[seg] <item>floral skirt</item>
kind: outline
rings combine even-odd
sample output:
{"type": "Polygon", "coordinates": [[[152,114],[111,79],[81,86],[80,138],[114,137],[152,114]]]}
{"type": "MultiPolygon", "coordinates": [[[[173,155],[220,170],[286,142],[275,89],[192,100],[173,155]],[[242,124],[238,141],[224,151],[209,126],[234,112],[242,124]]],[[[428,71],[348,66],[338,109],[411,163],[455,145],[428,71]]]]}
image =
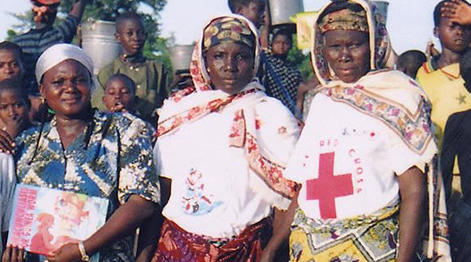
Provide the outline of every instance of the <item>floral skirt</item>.
{"type": "Polygon", "coordinates": [[[236,237],[232,239],[215,239],[191,233],[186,231],[170,220],[165,220],[163,225],[157,250],[151,262],[234,262],[255,262],[260,260],[262,250],[270,238],[272,233],[272,218],[266,218],[248,227],[236,237]]]}
{"type": "Polygon", "coordinates": [[[373,214],[366,216],[358,216],[341,220],[314,220],[306,216],[301,209],[297,210],[293,221],[290,239],[290,261],[331,262],[384,262],[395,261],[398,235],[398,205],[392,205],[378,211],[373,214]]]}

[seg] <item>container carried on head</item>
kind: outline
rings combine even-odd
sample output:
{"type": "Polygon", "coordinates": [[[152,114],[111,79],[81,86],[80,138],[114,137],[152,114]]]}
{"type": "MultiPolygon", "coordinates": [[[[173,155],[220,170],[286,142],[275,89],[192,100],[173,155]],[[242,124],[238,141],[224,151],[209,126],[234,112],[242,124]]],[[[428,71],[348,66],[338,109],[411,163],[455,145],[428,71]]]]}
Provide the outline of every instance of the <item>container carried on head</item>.
{"type": "Polygon", "coordinates": [[[389,3],[390,2],[379,0],[373,0],[375,1],[371,1],[373,7],[373,11],[375,18],[377,21],[385,26],[387,22],[388,7],[389,3]]]}
{"type": "Polygon", "coordinates": [[[190,45],[176,45],[170,48],[169,49],[171,63],[174,74],[178,74],[188,72],[190,67],[191,59],[194,47],[194,44],[190,45]]]}
{"type": "Polygon", "coordinates": [[[303,0],[269,0],[269,8],[272,26],[278,26],[290,24],[294,24],[290,19],[290,17],[298,13],[304,12],[303,0]]]}
{"type": "Polygon", "coordinates": [[[121,45],[115,38],[115,22],[89,19],[84,24],[83,22],[81,31],[82,33],[82,47],[87,54],[91,57],[94,63],[94,74],[98,74],[101,68],[112,62],[117,57],[118,57],[121,51],[121,45]]]}

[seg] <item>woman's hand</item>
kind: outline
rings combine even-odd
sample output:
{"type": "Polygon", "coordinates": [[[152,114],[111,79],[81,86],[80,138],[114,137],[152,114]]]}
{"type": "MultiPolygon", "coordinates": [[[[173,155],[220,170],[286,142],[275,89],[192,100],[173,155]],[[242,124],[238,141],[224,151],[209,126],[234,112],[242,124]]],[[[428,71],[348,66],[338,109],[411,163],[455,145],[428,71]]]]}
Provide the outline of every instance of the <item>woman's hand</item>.
{"type": "Polygon", "coordinates": [[[0,129],[0,152],[2,152],[8,154],[13,154],[15,145],[13,138],[9,135],[7,131],[5,130],[0,129]]]}
{"type": "Polygon", "coordinates": [[[9,135],[12,138],[16,137],[18,134],[27,124],[26,122],[27,120],[22,117],[17,117],[19,118],[11,118],[4,122],[4,131],[6,131],[9,135]]]}
{"type": "Polygon", "coordinates": [[[80,262],[81,260],[81,255],[77,243],[67,243],[58,249],[54,251],[53,251],[51,255],[47,256],[47,260],[50,262],[80,262]]]}
{"type": "MultiPolygon", "coordinates": [[[[87,255],[91,256],[97,252],[103,247],[110,244],[129,233],[132,232],[154,213],[158,205],[137,195],[131,195],[127,201],[117,209],[104,225],[90,237],[83,242],[84,248],[87,255]]],[[[80,253],[77,244],[74,244],[69,251],[69,248],[63,250],[64,254],[58,253],[59,259],[48,261],[80,261],[80,253]],[[67,259],[66,255],[70,255],[72,259],[73,251],[78,256],[79,260],[62,260],[62,255],[67,259]]]]}
{"type": "Polygon", "coordinates": [[[7,246],[7,247],[4,252],[2,258],[2,262],[23,262],[24,260],[24,256],[25,252],[24,249],[19,249],[21,248],[11,246],[7,246]]]}
{"type": "Polygon", "coordinates": [[[443,17],[447,17],[448,18],[453,22],[455,22],[462,25],[470,25],[471,23],[471,6],[461,0],[452,0],[449,2],[445,2],[444,5],[441,10],[442,14],[443,17]]]}

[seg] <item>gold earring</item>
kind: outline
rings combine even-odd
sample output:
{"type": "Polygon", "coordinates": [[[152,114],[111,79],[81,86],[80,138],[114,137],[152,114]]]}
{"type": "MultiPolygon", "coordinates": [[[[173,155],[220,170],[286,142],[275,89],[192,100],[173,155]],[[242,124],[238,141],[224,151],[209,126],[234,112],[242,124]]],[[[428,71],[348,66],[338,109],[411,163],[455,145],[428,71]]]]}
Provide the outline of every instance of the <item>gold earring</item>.
{"type": "Polygon", "coordinates": [[[41,95],[40,100],[41,104],[45,104],[46,103],[46,99],[42,96],[41,95]]]}

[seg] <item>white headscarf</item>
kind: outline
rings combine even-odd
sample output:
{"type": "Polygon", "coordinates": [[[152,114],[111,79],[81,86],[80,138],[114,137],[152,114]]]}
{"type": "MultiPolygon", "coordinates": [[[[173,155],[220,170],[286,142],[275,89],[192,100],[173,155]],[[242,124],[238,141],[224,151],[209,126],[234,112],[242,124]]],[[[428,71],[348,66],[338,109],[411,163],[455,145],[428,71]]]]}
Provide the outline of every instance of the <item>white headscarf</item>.
{"type": "Polygon", "coordinates": [[[47,48],[39,58],[36,65],[36,71],[35,69],[36,78],[39,84],[44,74],[49,70],[60,63],[66,60],[71,59],[76,61],[82,64],[89,72],[92,77],[93,73],[93,62],[91,58],[85,53],[85,51],[77,46],[69,44],[57,44],[47,48]]]}

